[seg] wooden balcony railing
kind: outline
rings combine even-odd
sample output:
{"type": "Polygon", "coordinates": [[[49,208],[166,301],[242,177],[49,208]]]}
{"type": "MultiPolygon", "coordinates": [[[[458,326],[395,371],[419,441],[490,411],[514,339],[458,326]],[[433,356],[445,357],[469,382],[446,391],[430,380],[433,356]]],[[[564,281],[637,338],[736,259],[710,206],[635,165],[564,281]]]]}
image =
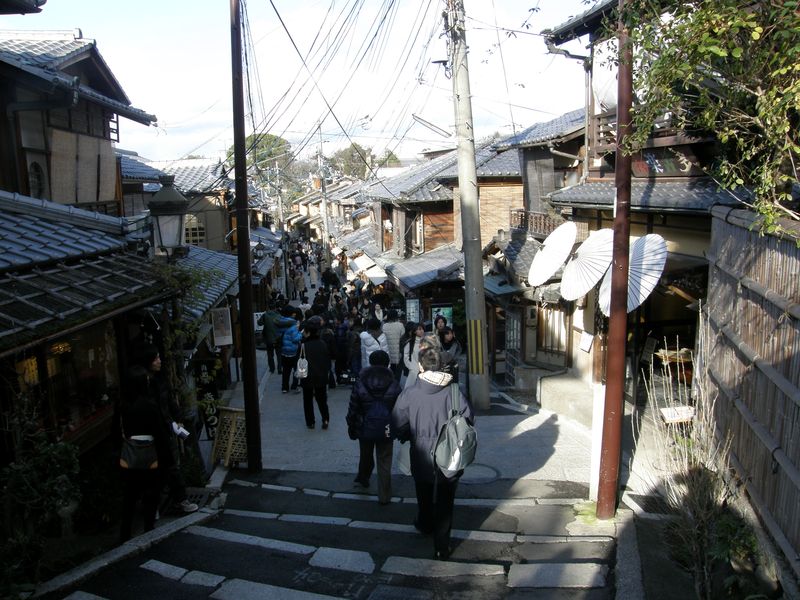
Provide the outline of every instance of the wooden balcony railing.
{"type": "MultiPolygon", "coordinates": [[[[554,230],[560,225],[566,221],[563,218],[546,213],[523,210],[524,209],[512,209],[510,212],[510,219],[509,221],[511,230],[524,231],[538,239],[544,239],[554,230]]],[[[588,236],[588,227],[587,223],[575,222],[578,230],[576,242],[584,241],[588,236]]]]}

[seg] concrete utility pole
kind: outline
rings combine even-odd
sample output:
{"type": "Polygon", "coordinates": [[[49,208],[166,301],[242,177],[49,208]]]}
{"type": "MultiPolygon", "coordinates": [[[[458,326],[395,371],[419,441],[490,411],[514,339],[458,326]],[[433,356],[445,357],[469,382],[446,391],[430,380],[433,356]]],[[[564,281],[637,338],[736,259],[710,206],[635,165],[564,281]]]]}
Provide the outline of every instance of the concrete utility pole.
{"type": "Polygon", "coordinates": [[[450,61],[453,83],[455,117],[458,142],[458,174],[465,270],[465,296],[467,327],[468,371],[468,380],[470,400],[475,408],[486,409],[490,407],[486,329],[486,312],[483,277],[481,240],[473,122],[472,114],[463,0],[449,0],[445,14],[445,32],[449,39],[450,61]]]}
{"type": "Polygon", "coordinates": [[[614,222],[613,253],[608,342],[607,346],[606,389],[601,448],[598,496],[596,515],[598,519],[608,519],[614,516],[617,504],[621,445],[627,333],[627,296],[628,290],[631,176],[631,157],[623,152],[624,142],[631,134],[632,70],[632,52],[628,34],[622,19],[626,0],[619,0],[619,15],[618,28],[619,50],[617,116],[617,138],[615,170],[616,201],[614,222]]]}
{"type": "Polygon", "coordinates": [[[323,238],[322,243],[324,255],[326,262],[326,266],[330,266],[330,253],[329,244],[327,198],[326,185],[324,171],[322,147],[321,122],[318,129],[319,135],[319,150],[318,165],[320,180],[320,187],[322,199],[321,203],[322,225],[323,238]]]}
{"type": "Polygon", "coordinates": [[[253,320],[252,277],[251,273],[245,131],[241,41],[241,25],[239,0],[230,0],[232,74],[234,149],[235,199],[236,204],[238,272],[241,337],[242,368],[247,444],[247,462],[249,472],[260,472],[262,468],[260,421],[255,352],[255,334],[253,320]]]}

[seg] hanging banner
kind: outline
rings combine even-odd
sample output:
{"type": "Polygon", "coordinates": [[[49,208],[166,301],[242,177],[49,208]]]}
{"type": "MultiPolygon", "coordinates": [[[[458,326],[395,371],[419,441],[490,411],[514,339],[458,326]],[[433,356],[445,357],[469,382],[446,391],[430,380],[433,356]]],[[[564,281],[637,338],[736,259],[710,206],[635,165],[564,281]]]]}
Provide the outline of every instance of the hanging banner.
{"type": "Polygon", "coordinates": [[[420,323],[420,299],[406,299],[406,321],[411,322],[420,323]]]}
{"type": "Polygon", "coordinates": [[[229,309],[227,308],[217,308],[211,310],[211,316],[214,339],[214,345],[218,347],[232,345],[233,343],[233,335],[229,309]]]}

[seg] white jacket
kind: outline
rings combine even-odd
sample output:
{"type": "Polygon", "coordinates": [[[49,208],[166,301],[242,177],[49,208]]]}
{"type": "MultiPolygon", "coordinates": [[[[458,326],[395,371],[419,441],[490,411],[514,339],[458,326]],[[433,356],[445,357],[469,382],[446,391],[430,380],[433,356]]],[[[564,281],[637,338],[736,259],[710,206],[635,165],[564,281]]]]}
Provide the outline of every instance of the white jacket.
{"type": "Polygon", "coordinates": [[[419,346],[420,338],[415,335],[413,342],[414,346],[411,353],[411,357],[409,359],[409,344],[413,343],[409,342],[403,347],[402,357],[405,365],[409,372],[404,385],[404,389],[410,387],[417,379],[419,372],[419,346]]]}
{"type": "Polygon", "coordinates": [[[389,349],[390,362],[394,365],[402,362],[401,351],[399,344],[402,337],[405,331],[405,327],[399,320],[383,323],[382,330],[386,337],[389,349]]]}
{"type": "Polygon", "coordinates": [[[361,350],[361,360],[362,368],[369,366],[369,357],[375,350],[382,350],[389,353],[389,348],[385,334],[381,333],[377,339],[368,331],[365,331],[360,334],[361,350]]]}

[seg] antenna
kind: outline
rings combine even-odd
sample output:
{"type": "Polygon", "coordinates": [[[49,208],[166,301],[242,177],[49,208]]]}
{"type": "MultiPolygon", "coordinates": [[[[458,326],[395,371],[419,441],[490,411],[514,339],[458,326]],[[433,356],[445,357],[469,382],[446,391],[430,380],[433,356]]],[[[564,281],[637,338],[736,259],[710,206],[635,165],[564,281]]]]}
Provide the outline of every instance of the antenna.
{"type": "Polygon", "coordinates": [[[563,223],[550,233],[544,241],[543,246],[535,255],[530,267],[528,275],[528,284],[532,286],[538,286],[550,279],[564,262],[572,250],[577,236],[577,227],[573,221],[563,223]]]}

